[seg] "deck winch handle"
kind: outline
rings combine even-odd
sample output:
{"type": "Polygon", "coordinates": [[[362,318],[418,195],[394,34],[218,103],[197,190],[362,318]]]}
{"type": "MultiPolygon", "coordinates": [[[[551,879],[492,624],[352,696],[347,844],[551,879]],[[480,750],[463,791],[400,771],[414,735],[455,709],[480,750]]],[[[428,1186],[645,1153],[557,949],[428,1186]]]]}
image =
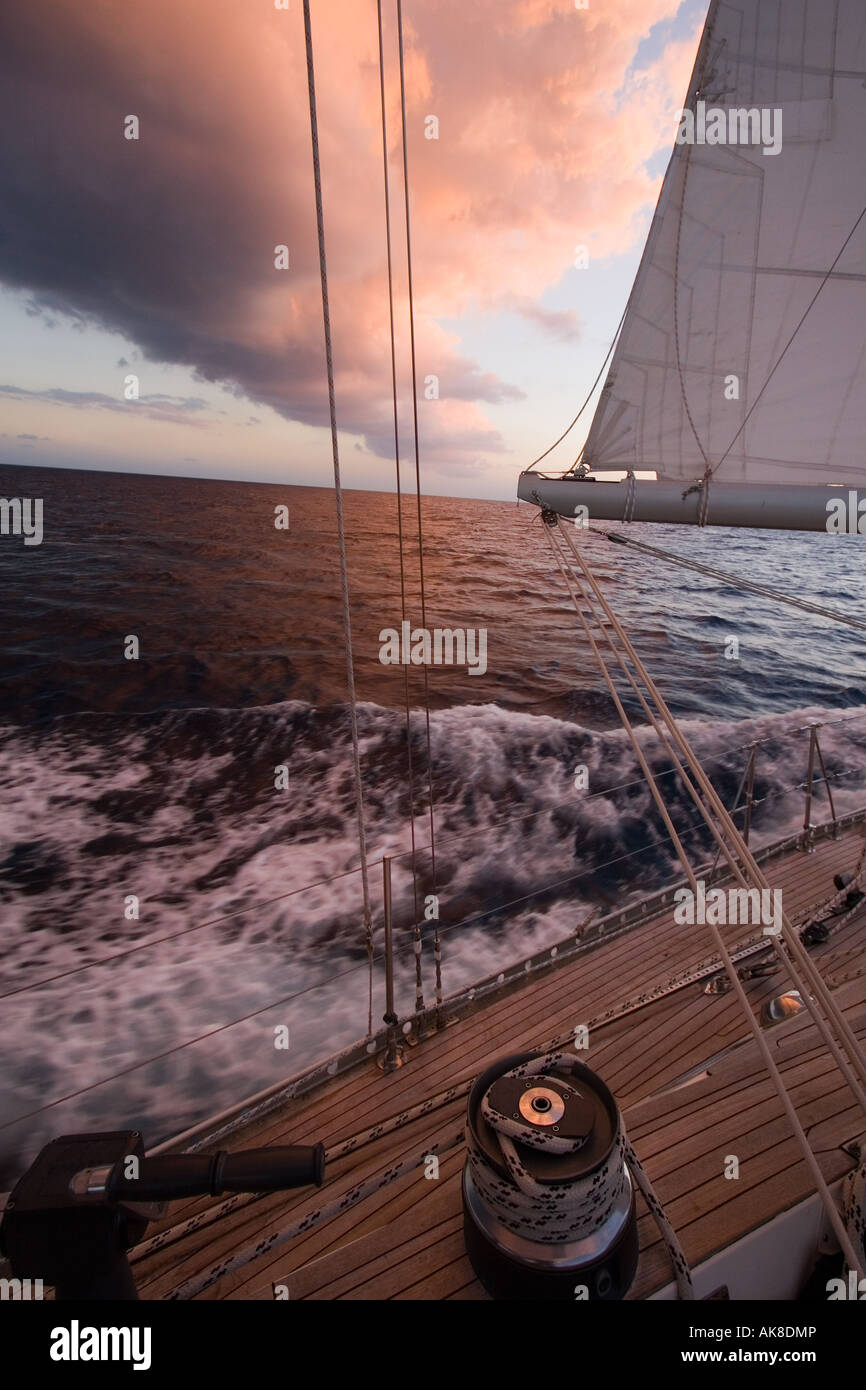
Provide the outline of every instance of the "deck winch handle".
{"type": "Polygon", "coordinates": [[[126,1177],[123,1162],[116,1163],[107,1179],[105,1189],[106,1200],[166,1201],[202,1195],[218,1195],[224,1192],[268,1192],[314,1184],[321,1187],[324,1179],[325,1151],[322,1143],[314,1146],[279,1146],[231,1152],[223,1151],[210,1155],[188,1154],[170,1154],[141,1159],[136,1176],[126,1177]]]}
{"type": "Polygon", "coordinates": [[[175,1199],[231,1192],[271,1192],[324,1182],[325,1150],[322,1144],[311,1146],[281,1146],[208,1154],[182,1153],[147,1156],[141,1131],[127,1130],[61,1136],[45,1146],[11,1192],[0,1222],[0,1254],[8,1258],[15,1278],[37,1278],[54,1287],[56,1300],[136,1300],[138,1295],[126,1252],[141,1241],[150,1221],[163,1215],[163,1204],[175,1199]]]}

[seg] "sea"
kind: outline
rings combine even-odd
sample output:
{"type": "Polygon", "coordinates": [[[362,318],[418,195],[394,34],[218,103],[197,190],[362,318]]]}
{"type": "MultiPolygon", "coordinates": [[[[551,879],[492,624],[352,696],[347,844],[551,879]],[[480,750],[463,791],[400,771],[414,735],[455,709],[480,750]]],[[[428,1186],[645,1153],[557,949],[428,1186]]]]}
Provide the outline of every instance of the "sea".
{"type": "MultiPolygon", "coordinates": [[[[438,903],[445,995],[573,933],[589,913],[607,912],[678,877],[674,855],[550,551],[536,508],[515,502],[421,497],[421,553],[416,496],[354,491],[344,493],[354,663],[373,927],[372,982],[365,939],[334,491],[328,489],[81,471],[1,467],[0,494],[43,499],[42,544],[0,535],[0,852],[2,1064],[0,1083],[0,1187],[7,1187],[51,1137],[89,1129],[141,1129],[149,1146],[365,1036],[383,1017],[382,855],[392,856],[398,1013],[411,1013],[415,996],[414,923],[421,921],[424,1002],[434,999],[431,903],[438,903]],[[485,660],[471,666],[386,664],[383,634],[410,626],[485,633],[485,660]]],[[[752,742],[757,742],[753,844],[768,843],[802,825],[810,724],[820,724],[819,742],[838,815],[863,803],[866,774],[866,634],[612,542],[600,529],[578,536],[605,592],[728,806],[734,805],[752,742]]],[[[610,524],[635,539],[863,619],[864,542],[847,536],[610,524]]],[[[654,734],[642,727],[641,744],[697,863],[710,857],[710,843],[654,734]]],[[[830,817],[824,784],[816,786],[812,821],[830,817]]],[[[635,699],[623,693],[624,706],[642,723],[635,699]]]]}

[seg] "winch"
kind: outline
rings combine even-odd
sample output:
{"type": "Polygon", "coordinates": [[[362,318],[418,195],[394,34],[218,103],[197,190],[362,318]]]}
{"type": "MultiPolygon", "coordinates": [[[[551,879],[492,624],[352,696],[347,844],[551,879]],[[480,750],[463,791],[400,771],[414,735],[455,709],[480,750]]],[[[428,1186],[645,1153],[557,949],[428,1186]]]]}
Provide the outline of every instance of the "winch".
{"type": "Polygon", "coordinates": [[[634,1188],[626,1162],[623,1129],[615,1099],[599,1077],[570,1053],[520,1053],[499,1060],[478,1077],[469,1095],[467,1135],[468,1156],[463,1176],[464,1229],[467,1251],[477,1276],[494,1299],[621,1300],[630,1286],[637,1266],[638,1243],[634,1188]]]}

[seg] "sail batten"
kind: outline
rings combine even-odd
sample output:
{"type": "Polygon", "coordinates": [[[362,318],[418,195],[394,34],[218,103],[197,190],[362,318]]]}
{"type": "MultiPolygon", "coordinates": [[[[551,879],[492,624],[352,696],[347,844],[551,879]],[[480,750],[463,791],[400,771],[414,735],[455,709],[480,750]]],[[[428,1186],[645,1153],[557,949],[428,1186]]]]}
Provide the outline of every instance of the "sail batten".
{"type": "Polygon", "coordinates": [[[716,0],[711,4],[676,143],[612,361],[582,456],[591,470],[655,470],[663,479],[694,479],[710,471],[720,482],[773,483],[866,483],[866,78],[866,9],[861,0],[716,0]]]}

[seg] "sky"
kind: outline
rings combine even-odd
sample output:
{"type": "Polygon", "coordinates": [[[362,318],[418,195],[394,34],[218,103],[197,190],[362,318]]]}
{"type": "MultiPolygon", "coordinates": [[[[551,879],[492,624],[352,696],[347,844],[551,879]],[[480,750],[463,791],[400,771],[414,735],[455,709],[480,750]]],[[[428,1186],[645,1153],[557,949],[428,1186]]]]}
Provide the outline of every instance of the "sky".
{"type": "MultiPolygon", "coordinates": [[[[0,463],[322,485],[333,483],[301,0],[86,0],[6,0],[0,30],[0,463]],[[288,248],[288,268],[277,267],[279,245],[288,248]]],[[[583,402],[603,361],[631,287],[674,138],[707,7],[702,0],[573,0],[403,0],[421,487],[427,494],[514,498],[517,474],[560,435],[583,402]]],[[[345,487],[393,490],[395,477],[376,0],[311,0],[342,480],[345,487]]],[[[414,460],[395,0],[383,0],[402,486],[413,487],[414,460]]],[[[565,468],[584,442],[590,411],[546,463],[565,468]]]]}

